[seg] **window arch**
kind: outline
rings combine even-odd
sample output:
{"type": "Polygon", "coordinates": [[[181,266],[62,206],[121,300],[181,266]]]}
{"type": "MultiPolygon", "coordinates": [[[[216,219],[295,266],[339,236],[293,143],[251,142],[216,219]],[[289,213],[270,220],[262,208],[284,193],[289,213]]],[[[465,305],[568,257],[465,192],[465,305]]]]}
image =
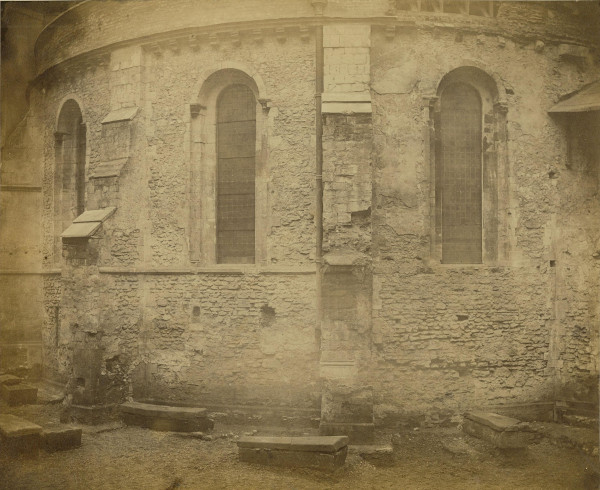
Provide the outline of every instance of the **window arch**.
{"type": "Polygon", "coordinates": [[[62,106],[59,114],[55,136],[55,177],[54,181],[55,249],[55,257],[57,261],[61,254],[61,242],[60,235],[72,222],[76,217],[85,211],[85,173],[86,151],[86,129],[80,107],[74,99],[68,99],[62,106]]]}
{"type": "Polygon", "coordinates": [[[239,67],[234,67],[217,69],[206,74],[201,82],[197,103],[190,104],[190,166],[191,176],[190,195],[189,248],[191,261],[201,265],[267,263],[267,231],[269,208],[267,160],[268,150],[268,137],[267,124],[268,106],[261,78],[254,79],[239,67]]]}
{"type": "Polygon", "coordinates": [[[445,264],[465,264],[496,263],[499,257],[499,234],[505,239],[506,216],[500,217],[498,203],[499,199],[508,199],[506,153],[505,149],[506,135],[506,105],[500,101],[497,86],[494,79],[478,68],[469,66],[455,69],[444,76],[430,105],[432,137],[432,170],[433,204],[435,211],[432,215],[432,253],[434,258],[445,264]]]}

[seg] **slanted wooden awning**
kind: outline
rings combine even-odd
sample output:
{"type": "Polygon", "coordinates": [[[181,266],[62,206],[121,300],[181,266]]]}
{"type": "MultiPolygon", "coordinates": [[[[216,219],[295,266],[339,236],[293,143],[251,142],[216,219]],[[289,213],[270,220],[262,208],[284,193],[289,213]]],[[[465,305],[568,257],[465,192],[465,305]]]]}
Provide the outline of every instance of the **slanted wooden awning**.
{"type": "Polygon", "coordinates": [[[101,209],[86,211],[75,219],[73,222],[61,235],[62,239],[88,238],[95,234],[103,222],[115,212],[116,207],[109,207],[101,209]]]}
{"type": "Polygon", "coordinates": [[[600,111],[600,79],[567,96],[564,100],[562,100],[555,105],[547,112],[552,113],[571,113],[593,111],[600,111]]]}

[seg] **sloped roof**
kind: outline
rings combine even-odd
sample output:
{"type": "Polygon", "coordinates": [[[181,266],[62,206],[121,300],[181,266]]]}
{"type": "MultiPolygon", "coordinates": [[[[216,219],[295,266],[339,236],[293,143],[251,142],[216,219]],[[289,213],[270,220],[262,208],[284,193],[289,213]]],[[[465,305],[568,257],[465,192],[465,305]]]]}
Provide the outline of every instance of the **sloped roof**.
{"type": "Polygon", "coordinates": [[[566,113],[592,111],[596,111],[600,110],[600,80],[591,83],[554,105],[548,112],[553,113],[566,113]]]}

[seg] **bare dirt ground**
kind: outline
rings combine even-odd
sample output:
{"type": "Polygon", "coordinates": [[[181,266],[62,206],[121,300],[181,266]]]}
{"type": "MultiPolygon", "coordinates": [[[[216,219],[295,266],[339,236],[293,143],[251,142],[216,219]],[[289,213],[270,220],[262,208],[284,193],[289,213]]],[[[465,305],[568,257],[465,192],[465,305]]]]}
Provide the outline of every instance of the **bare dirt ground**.
{"type": "MultiPolygon", "coordinates": [[[[570,429],[545,423],[543,430],[550,435],[556,428],[560,436],[552,439],[544,437],[521,454],[503,453],[481,441],[465,435],[456,428],[414,429],[396,433],[393,455],[386,460],[366,460],[354,452],[349,454],[344,467],[332,474],[314,470],[267,467],[238,462],[236,436],[256,430],[259,435],[281,434],[282,429],[217,425],[212,432],[213,440],[209,441],[169,432],[158,432],[114,423],[101,426],[84,426],[82,446],[78,449],[48,454],[41,450],[38,457],[0,457],[0,489],[158,489],[303,489],[333,489],[340,488],[363,489],[492,489],[578,489],[597,488],[598,483],[592,479],[592,467],[597,469],[598,459],[561,439],[570,429]]],[[[59,405],[41,405],[13,408],[2,405],[0,410],[15,414],[42,425],[58,421],[59,405]]],[[[379,442],[389,444],[393,432],[379,432],[379,442]]],[[[295,430],[293,435],[301,435],[302,431],[295,430]]],[[[589,431],[582,436],[590,437],[589,431]]]]}

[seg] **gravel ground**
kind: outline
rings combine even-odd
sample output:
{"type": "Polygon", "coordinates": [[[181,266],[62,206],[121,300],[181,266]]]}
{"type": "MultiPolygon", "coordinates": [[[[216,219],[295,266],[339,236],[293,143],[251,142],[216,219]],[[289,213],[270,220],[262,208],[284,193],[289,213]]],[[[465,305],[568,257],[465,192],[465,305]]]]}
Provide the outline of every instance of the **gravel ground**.
{"type": "MultiPolygon", "coordinates": [[[[336,488],[367,489],[405,488],[412,489],[518,488],[537,489],[576,489],[597,488],[591,477],[590,467],[598,464],[598,458],[587,455],[577,448],[553,444],[546,437],[522,454],[505,454],[481,441],[462,434],[457,428],[408,430],[394,436],[394,453],[388,460],[369,461],[356,454],[349,454],[344,467],[332,474],[311,470],[267,467],[237,462],[236,436],[256,430],[258,435],[274,435],[278,431],[260,427],[242,427],[217,425],[213,432],[214,440],[208,441],[168,432],[156,432],[146,429],[109,424],[104,426],[84,427],[82,448],[50,454],[41,451],[37,458],[0,458],[0,488],[13,489],[208,489],[231,488],[291,489],[336,488]]],[[[57,420],[59,407],[37,405],[20,408],[0,408],[38,423],[46,424],[57,420]]],[[[379,432],[379,442],[391,441],[392,432],[379,432]]]]}

